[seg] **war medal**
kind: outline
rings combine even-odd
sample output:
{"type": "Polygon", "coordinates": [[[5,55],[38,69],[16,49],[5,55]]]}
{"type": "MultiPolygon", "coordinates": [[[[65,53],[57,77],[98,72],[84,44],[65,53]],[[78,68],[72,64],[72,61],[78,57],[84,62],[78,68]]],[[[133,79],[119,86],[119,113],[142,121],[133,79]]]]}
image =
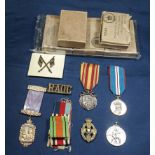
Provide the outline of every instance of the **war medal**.
{"type": "Polygon", "coordinates": [[[89,119],[84,120],[87,122],[85,123],[84,123],[81,129],[81,135],[83,139],[89,143],[90,142],[94,140],[96,136],[97,132],[97,130],[93,124],[92,125],[92,120],[88,118],[89,119]]]}
{"type": "Polygon", "coordinates": [[[117,124],[117,123],[116,121],[115,125],[112,126],[108,128],[108,129],[106,133],[106,137],[109,143],[113,145],[114,146],[119,146],[123,145],[126,141],[126,134],[124,130],[117,124]]]}
{"type": "Polygon", "coordinates": [[[101,67],[97,64],[93,64],[83,63],[81,64],[80,79],[82,84],[84,88],[84,92],[82,93],[81,93],[79,101],[81,106],[85,109],[87,110],[91,110],[95,108],[97,105],[97,99],[93,92],[92,91],[93,88],[98,84],[99,76],[99,67],[101,67]]]}
{"type": "Polygon", "coordinates": [[[113,101],[112,102],[110,108],[113,114],[120,116],[125,114],[127,110],[127,106],[126,106],[125,102],[123,102],[120,98],[120,97],[123,93],[125,90],[126,84],[126,80],[125,69],[121,67],[117,66],[110,66],[108,67],[109,81],[110,89],[113,94],[118,98],[113,101]]]}
{"type": "MultiPolygon", "coordinates": [[[[39,111],[41,106],[44,93],[45,91],[46,93],[46,88],[37,86],[29,85],[28,88],[29,89],[26,100],[24,106],[24,107],[21,111],[21,113],[31,116],[39,116],[42,114],[39,111]]],[[[29,118],[26,123],[23,124],[20,129],[19,140],[21,144],[25,147],[27,147],[32,144],[35,138],[35,135],[36,127],[33,123],[31,119],[32,118],[29,118]]]]}

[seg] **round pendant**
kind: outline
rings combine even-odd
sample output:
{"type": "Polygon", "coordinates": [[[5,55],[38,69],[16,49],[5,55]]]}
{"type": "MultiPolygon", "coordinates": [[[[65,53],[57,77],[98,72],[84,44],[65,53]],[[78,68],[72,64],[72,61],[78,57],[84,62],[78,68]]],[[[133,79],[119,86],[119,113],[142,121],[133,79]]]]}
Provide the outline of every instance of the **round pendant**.
{"type": "Polygon", "coordinates": [[[125,114],[127,111],[127,107],[125,103],[125,101],[124,103],[121,99],[117,99],[113,101],[112,102],[110,108],[113,114],[120,116],[125,114]]]}
{"type": "Polygon", "coordinates": [[[123,145],[126,141],[126,135],[125,131],[118,125],[116,124],[108,128],[107,132],[106,133],[106,137],[109,143],[113,145],[114,146],[119,146],[123,145]]]}
{"type": "Polygon", "coordinates": [[[91,110],[95,108],[97,105],[97,99],[95,95],[91,94],[88,94],[84,93],[82,94],[81,95],[79,101],[81,106],[85,109],[87,110],[91,110]]]}

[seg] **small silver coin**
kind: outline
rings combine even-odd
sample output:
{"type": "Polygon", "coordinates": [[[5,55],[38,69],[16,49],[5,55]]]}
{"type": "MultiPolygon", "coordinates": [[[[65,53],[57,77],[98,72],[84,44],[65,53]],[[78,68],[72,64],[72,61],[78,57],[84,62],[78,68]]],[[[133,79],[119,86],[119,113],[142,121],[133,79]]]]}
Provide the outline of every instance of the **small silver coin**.
{"type": "Polygon", "coordinates": [[[90,94],[81,94],[79,101],[81,106],[85,109],[87,110],[91,110],[95,108],[97,105],[97,99],[94,95],[90,94]]]}
{"type": "Polygon", "coordinates": [[[119,146],[123,145],[126,141],[126,135],[125,131],[118,125],[116,124],[108,128],[107,132],[106,133],[106,137],[109,143],[113,145],[114,146],[119,146]]]}
{"type": "Polygon", "coordinates": [[[125,114],[127,111],[127,107],[125,103],[126,102],[121,101],[123,100],[117,99],[113,101],[112,102],[110,108],[113,114],[120,116],[125,114]]]}

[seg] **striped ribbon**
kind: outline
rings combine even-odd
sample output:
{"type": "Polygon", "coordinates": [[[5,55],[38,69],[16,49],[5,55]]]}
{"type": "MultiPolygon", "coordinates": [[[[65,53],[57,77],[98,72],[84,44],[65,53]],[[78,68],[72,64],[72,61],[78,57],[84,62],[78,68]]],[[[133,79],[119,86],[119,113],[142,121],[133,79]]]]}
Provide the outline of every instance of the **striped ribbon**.
{"type": "Polygon", "coordinates": [[[71,103],[70,102],[66,102],[63,100],[60,101],[59,114],[64,115],[64,114],[69,115],[71,112],[71,103]]]}
{"type": "Polygon", "coordinates": [[[57,113],[59,114],[51,115],[50,118],[50,126],[49,135],[48,146],[59,149],[59,147],[61,148],[70,145],[70,141],[71,123],[71,118],[72,106],[70,101],[68,99],[67,103],[66,100],[61,100],[59,104],[58,103],[59,107],[57,113]]]}
{"type": "Polygon", "coordinates": [[[50,116],[50,137],[53,138],[65,138],[69,137],[69,133],[68,120],[68,116],[61,116],[57,115],[59,116],[50,116]]]}
{"type": "Polygon", "coordinates": [[[82,63],[81,65],[80,78],[80,79],[85,90],[91,90],[98,84],[99,76],[99,70],[100,66],[97,64],[82,63]]]}
{"type": "Polygon", "coordinates": [[[123,67],[115,66],[110,66],[108,67],[109,83],[110,89],[114,95],[119,96],[125,91],[126,85],[126,78],[125,69],[123,67]]]}

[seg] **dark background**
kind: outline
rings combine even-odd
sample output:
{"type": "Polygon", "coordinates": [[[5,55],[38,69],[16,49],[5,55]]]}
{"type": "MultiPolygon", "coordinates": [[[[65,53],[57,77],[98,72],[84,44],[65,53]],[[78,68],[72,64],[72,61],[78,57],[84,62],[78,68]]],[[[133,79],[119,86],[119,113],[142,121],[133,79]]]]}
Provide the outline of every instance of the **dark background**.
{"type": "Polygon", "coordinates": [[[33,121],[37,127],[36,138],[34,143],[29,148],[23,148],[19,142],[18,139],[20,127],[29,117],[20,114],[20,111],[23,107],[27,93],[27,84],[34,84],[42,86],[47,86],[48,82],[70,84],[74,87],[70,97],[73,102],[73,116],[72,139],[72,155],[144,155],[149,155],[150,153],[149,149],[150,145],[149,138],[150,133],[149,126],[150,125],[149,114],[150,101],[149,96],[150,95],[149,88],[150,81],[149,78],[150,71],[149,66],[150,59],[149,44],[149,0],[68,0],[6,0],[6,155],[52,155],[50,154],[65,155],[69,153],[66,151],[55,152],[51,149],[46,147],[47,135],[49,124],[48,120],[53,108],[54,103],[64,96],[51,94],[44,94],[43,103],[41,108],[42,116],[38,118],[33,118],[33,121]],[[59,15],[61,9],[83,10],[88,12],[89,16],[100,17],[103,10],[108,11],[117,11],[130,13],[137,21],[138,25],[138,37],[139,45],[142,57],[138,60],[116,59],[99,58],[67,56],[65,62],[64,77],[60,80],[41,78],[28,77],[27,74],[31,55],[31,51],[28,49],[33,49],[35,23],[37,14],[54,14],[59,15]],[[79,79],[80,65],[83,61],[100,64],[100,77],[98,86],[94,90],[98,99],[98,104],[97,108],[89,112],[84,111],[80,106],[78,101],[80,93],[83,89],[79,79]],[[125,67],[127,75],[127,88],[121,99],[127,103],[128,111],[126,115],[121,117],[117,117],[112,114],[109,109],[110,103],[114,98],[108,88],[107,65],[119,65],[125,67]],[[107,142],[105,135],[106,129],[116,121],[118,121],[119,125],[125,129],[127,136],[127,141],[122,147],[114,147],[107,142]],[[80,128],[88,116],[93,119],[94,124],[98,130],[98,134],[96,139],[92,143],[88,144],[81,138],[80,132],[80,128]]]}

